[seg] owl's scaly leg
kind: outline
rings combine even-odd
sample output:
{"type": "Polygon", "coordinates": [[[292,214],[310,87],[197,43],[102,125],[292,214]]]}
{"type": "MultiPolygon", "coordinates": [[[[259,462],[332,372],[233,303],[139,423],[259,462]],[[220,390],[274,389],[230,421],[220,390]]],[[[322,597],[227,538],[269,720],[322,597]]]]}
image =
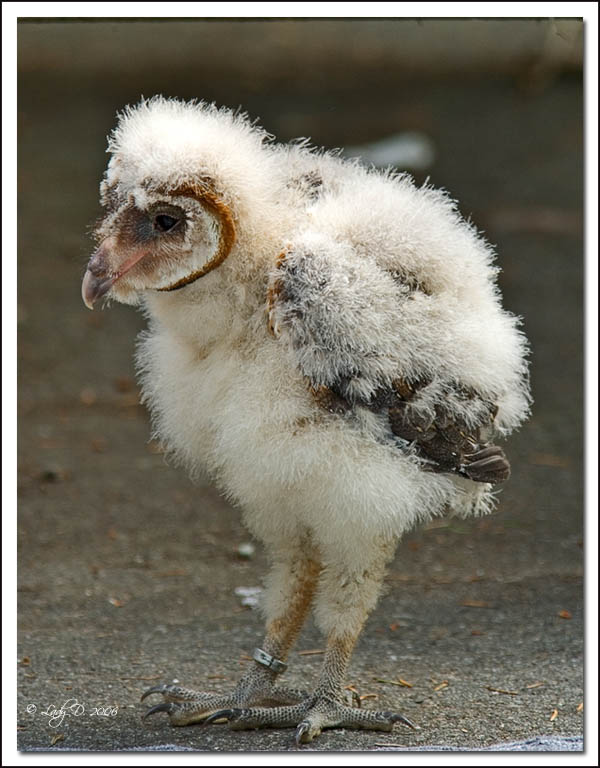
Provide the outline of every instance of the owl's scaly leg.
{"type": "Polygon", "coordinates": [[[351,654],[363,624],[376,602],[383,577],[385,563],[392,552],[391,547],[372,548],[373,557],[366,567],[355,567],[351,573],[343,565],[329,564],[323,572],[316,601],[316,621],[327,634],[327,649],[322,669],[314,693],[295,705],[266,708],[257,707],[224,709],[212,714],[207,722],[226,718],[234,729],[270,727],[296,727],[297,744],[309,742],[325,728],[347,728],[391,731],[395,722],[401,722],[414,728],[410,721],[402,715],[387,711],[362,710],[347,705],[343,690],[344,680],[351,654]]]}
{"type": "Polygon", "coordinates": [[[330,639],[319,683],[314,693],[306,697],[298,704],[285,706],[237,708],[223,709],[212,714],[206,720],[206,724],[218,720],[228,720],[232,729],[247,729],[289,727],[296,727],[296,744],[311,742],[325,728],[344,728],[386,731],[391,731],[395,722],[401,722],[413,728],[413,724],[403,715],[389,711],[365,710],[349,706],[344,700],[343,689],[343,679],[351,654],[355,639],[347,638],[330,639]]]}
{"type": "Polygon", "coordinates": [[[320,570],[319,564],[306,556],[291,558],[289,552],[276,561],[267,595],[272,592],[266,635],[261,649],[267,662],[272,659],[276,662],[269,666],[255,661],[230,694],[220,695],[206,693],[166,684],[150,688],[142,695],[142,700],[151,694],[161,694],[164,701],[145,712],[144,717],[159,712],[167,712],[172,725],[182,726],[202,721],[216,711],[226,708],[235,708],[253,706],[269,706],[291,704],[303,700],[307,695],[305,691],[275,686],[275,680],[279,672],[276,661],[284,661],[300,630],[313,597],[320,570]]]}

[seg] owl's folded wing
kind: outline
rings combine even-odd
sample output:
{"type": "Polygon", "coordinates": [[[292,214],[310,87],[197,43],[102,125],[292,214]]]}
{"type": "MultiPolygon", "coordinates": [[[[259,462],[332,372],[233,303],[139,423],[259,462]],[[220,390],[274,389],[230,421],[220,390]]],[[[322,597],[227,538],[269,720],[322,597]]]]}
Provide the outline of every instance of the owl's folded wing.
{"type": "Polygon", "coordinates": [[[501,448],[489,442],[498,408],[493,399],[449,374],[444,360],[432,340],[430,309],[432,298],[416,279],[400,274],[393,274],[353,257],[343,246],[327,247],[326,241],[316,239],[310,249],[288,249],[282,254],[272,275],[268,293],[269,326],[272,333],[287,344],[317,404],[332,413],[350,417],[362,407],[386,420],[390,438],[398,447],[419,457],[424,470],[458,474],[478,482],[499,483],[509,478],[510,466],[501,448]]]}

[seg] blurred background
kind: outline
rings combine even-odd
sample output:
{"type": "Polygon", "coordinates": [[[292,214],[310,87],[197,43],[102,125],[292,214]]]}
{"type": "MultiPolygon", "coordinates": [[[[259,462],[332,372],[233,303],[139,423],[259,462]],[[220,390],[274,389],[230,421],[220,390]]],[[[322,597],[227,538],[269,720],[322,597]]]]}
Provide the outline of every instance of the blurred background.
{"type": "MultiPolygon", "coordinates": [[[[456,652],[456,668],[483,668],[492,655],[499,664],[509,651],[501,626],[508,618],[523,651],[513,670],[532,661],[531,642],[556,682],[570,680],[564,715],[551,721],[556,733],[580,731],[582,567],[583,525],[583,23],[580,19],[176,20],[26,20],[18,24],[18,152],[19,512],[20,666],[22,702],[74,688],[93,697],[110,695],[123,707],[132,705],[139,686],[131,681],[176,674],[200,686],[205,681],[194,660],[216,646],[250,650],[260,634],[260,616],[241,605],[236,588],[259,585],[266,566],[259,546],[249,557],[240,553],[248,539],[237,515],[210,486],[194,486],[179,469],[166,466],[139,399],[131,355],[143,320],[132,308],[117,306],[89,313],[80,301],[80,281],[92,247],[89,231],[99,214],[98,185],[107,161],[106,140],[120,108],[157,93],[242,108],[282,142],[299,136],[382,165],[393,165],[448,191],[497,249],[505,307],[522,317],[532,348],[533,417],[506,446],[514,471],[493,517],[459,522],[438,521],[404,540],[388,579],[392,588],[369,625],[378,643],[396,640],[388,615],[412,615],[403,625],[403,649],[429,644],[430,657],[456,652]],[[470,623],[468,600],[505,610],[470,623]],[[194,658],[176,650],[187,642],[194,644],[194,658]]],[[[429,725],[426,738],[460,743],[460,733],[435,717],[438,698],[405,694],[429,725]]],[[[70,745],[118,750],[128,741],[126,720],[114,731],[72,729],[70,745]]],[[[497,720],[482,699],[457,701],[471,724],[480,718],[487,743],[503,739],[497,720]]],[[[46,746],[51,736],[38,720],[19,713],[21,747],[46,746]]],[[[544,728],[550,682],[535,689],[539,713],[528,698],[528,728],[544,728]]],[[[139,743],[138,724],[131,721],[130,743],[139,743]]],[[[520,735],[517,711],[504,715],[520,735]]],[[[428,679],[424,667],[412,670],[416,679],[428,679]]],[[[333,733],[326,748],[341,748],[333,733]]]]}

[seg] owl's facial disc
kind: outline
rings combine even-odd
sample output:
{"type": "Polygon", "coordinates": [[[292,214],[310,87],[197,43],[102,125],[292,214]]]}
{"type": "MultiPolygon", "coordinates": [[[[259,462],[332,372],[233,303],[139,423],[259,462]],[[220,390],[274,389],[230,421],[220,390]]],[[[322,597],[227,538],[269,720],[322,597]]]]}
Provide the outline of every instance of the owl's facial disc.
{"type": "Polygon", "coordinates": [[[97,231],[100,243],[90,260],[82,284],[82,298],[87,307],[92,309],[95,302],[106,295],[124,303],[137,303],[142,292],[147,290],[172,291],[190,284],[221,264],[232,248],[235,236],[232,218],[228,208],[204,190],[182,188],[169,193],[169,200],[137,201],[132,197],[119,208],[111,209],[97,231]]]}

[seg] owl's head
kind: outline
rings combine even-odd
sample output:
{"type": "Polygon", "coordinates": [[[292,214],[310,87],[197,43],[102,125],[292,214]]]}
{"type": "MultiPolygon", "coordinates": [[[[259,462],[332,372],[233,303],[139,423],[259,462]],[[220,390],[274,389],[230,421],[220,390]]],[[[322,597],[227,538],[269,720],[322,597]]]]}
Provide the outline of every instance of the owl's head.
{"type": "Polygon", "coordinates": [[[268,135],[249,123],[245,117],[201,103],[187,103],[155,97],[123,112],[109,142],[108,150],[112,156],[100,188],[104,215],[95,232],[98,245],[88,264],[82,286],[82,298],[90,309],[99,298],[106,296],[125,303],[137,304],[146,291],[175,291],[191,284],[222,265],[233,251],[240,225],[252,229],[253,218],[262,205],[267,206],[273,181],[270,154],[263,145],[268,135]]]}

